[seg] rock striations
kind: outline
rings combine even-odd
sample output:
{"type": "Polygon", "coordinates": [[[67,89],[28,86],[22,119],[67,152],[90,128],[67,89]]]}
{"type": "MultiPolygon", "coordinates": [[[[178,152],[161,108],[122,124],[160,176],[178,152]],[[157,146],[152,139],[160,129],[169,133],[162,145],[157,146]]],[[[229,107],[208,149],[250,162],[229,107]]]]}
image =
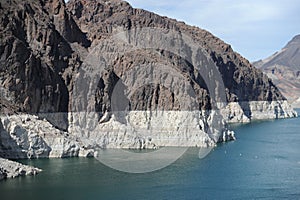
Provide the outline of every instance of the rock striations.
{"type": "Polygon", "coordinates": [[[95,156],[97,148],[156,148],[160,146],[213,146],[218,142],[234,139],[233,133],[227,129],[226,122],[248,122],[255,119],[279,118],[292,117],[296,115],[284,97],[268,77],[233,50],[230,46],[207,31],[144,10],[132,8],[127,2],[116,0],[71,0],[66,4],[61,0],[43,0],[35,1],[7,0],[0,3],[0,83],[1,97],[0,101],[1,119],[0,156],[10,158],[66,157],[75,156],[95,156]]]}
{"type": "Polygon", "coordinates": [[[263,60],[258,61],[253,63],[256,67],[260,69],[268,75],[284,95],[293,106],[300,108],[300,35],[297,35],[290,41],[288,43],[283,49],[269,57],[263,60]]]}

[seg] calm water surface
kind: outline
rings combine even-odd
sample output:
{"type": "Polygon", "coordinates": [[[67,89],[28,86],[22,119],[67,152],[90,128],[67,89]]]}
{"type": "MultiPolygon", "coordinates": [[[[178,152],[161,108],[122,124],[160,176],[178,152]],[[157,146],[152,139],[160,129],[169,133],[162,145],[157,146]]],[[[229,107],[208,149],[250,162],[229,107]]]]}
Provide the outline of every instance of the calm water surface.
{"type": "Polygon", "coordinates": [[[130,174],[113,170],[100,163],[97,159],[88,158],[52,159],[28,160],[21,160],[22,163],[33,165],[43,169],[42,173],[34,177],[23,177],[0,182],[0,199],[19,199],[135,199],[300,199],[300,117],[295,119],[277,120],[265,122],[259,122],[231,127],[236,133],[237,141],[221,144],[203,159],[198,159],[198,148],[191,148],[179,159],[171,165],[158,171],[144,174],[130,174]]]}

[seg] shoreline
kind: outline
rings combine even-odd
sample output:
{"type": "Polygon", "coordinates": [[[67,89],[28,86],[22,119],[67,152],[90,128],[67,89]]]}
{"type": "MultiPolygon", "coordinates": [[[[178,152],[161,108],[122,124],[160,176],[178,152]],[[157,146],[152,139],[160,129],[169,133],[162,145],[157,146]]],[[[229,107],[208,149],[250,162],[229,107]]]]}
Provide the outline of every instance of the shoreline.
{"type": "MultiPolygon", "coordinates": [[[[6,145],[6,149],[17,150],[16,152],[8,152],[8,150],[2,150],[0,156],[10,159],[28,159],[51,158],[89,157],[96,157],[99,146],[90,143],[93,138],[90,138],[89,141],[85,141],[81,138],[76,137],[70,133],[62,131],[57,129],[46,120],[42,120],[35,116],[25,114],[16,118],[10,116],[11,122],[6,120],[2,118],[0,125],[1,133],[1,148],[6,145]],[[21,149],[20,147],[27,147],[27,151],[21,149]],[[7,130],[5,137],[2,130],[7,130]],[[14,146],[8,142],[15,142],[14,146]],[[46,134],[52,134],[52,138],[46,134]],[[38,144],[38,146],[34,146],[33,144],[38,144]],[[7,141],[4,141],[6,136],[7,141]],[[38,132],[39,129],[42,132],[38,132]],[[33,149],[37,148],[37,150],[33,149]]],[[[177,146],[175,145],[153,145],[153,141],[148,141],[138,138],[138,144],[133,148],[127,147],[120,147],[114,149],[157,149],[157,147],[177,146]],[[141,142],[144,146],[140,146],[141,142]]],[[[213,143],[208,143],[207,147],[216,146],[221,143],[235,139],[233,132],[226,135],[218,135],[218,140],[213,143]]],[[[270,119],[256,119],[246,122],[228,122],[222,125],[223,128],[232,125],[253,123],[259,121],[263,121],[274,120],[274,118],[270,119]]],[[[181,143],[181,147],[206,147],[202,145],[182,145],[185,143],[181,143]]],[[[293,118],[289,114],[288,117],[275,118],[278,119],[293,118]]],[[[294,109],[294,113],[296,113],[298,109],[294,109]]],[[[187,137],[187,139],[193,139],[193,137],[187,137]]],[[[230,131],[227,127],[226,130],[230,131]]],[[[205,143],[205,140],[201,141],[205,143]]],[[[109,145],[107,149],[110,149],[109,145]]],[[[292,116],[296,117],[297,115],[292,116]]]]}

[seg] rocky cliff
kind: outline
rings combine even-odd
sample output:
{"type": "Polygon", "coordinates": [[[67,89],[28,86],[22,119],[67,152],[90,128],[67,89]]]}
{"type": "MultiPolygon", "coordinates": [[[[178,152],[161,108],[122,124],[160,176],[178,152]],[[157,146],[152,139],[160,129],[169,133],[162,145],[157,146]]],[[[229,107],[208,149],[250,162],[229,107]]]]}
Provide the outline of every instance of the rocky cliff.
{"type": "Polygon", "coordinates": [[[94,156],[96,148],[156,148],[160,146],[213,146],[218,142],[234,139],[233,133],[227,129],[226,122],[246,122],[257,119],[292,117],[296,115],[272,81],[259,70],[255,68],[244,58],[234,51],[229,45],[205,30],[143,10],[132,8],[127,2],[116,0],[71,0],[66,4],[61,0],[47,0],[33,1],[9,0],[0,3],[0,47],[1,131],[0,144],[1,156],[13,158],[65,157],[70,156],[94,156]]]}
{"type": "Polygon", "coordinates": [[[285,47],[271,56],[263,60],[258,61],[253,63],[256,67],[260,69],[268,75],[280,90],[288,100],[295,107],[300,107],[300,51],[299,53],[300,47],[300,35],[297,35],[290,41],[288,43],[285,47]]]}

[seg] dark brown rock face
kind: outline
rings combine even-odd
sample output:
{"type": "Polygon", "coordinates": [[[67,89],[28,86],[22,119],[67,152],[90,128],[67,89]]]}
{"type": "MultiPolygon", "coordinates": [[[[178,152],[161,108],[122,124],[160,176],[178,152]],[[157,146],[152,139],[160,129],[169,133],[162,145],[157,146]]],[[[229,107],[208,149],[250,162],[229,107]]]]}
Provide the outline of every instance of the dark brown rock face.
{"type": "Polygon", "coordinates": [[[17,1],[7,1],[1,2],[0,17],[0,32],[1,30],[0,51],[1,56],[0,63],[0,83],[4,94],[8,98],[1,98],[1,104],[11,104],[18,108],[17,111],[33,113],[45,113],[68,112],[69,95],[73,70],[80,62],[79,56],[72,50],[71,43],[76,42],[84,46],[88,46],[89,42],[73,20],[69,13],[65,10],[65,5],[63,1],[17,1]]]}
{"type": "MultiPolygon", "coordinates": [[[[226,101],[265,101],[280,100],[284,99],[274,84],[260,71],[254,68],[248,61],[232,50],[230,46],[206,31],[198,28],[189,26],[181,22],[154,14],[147,11],[132,8],[128,3],[120,1],[99,1],[95,0],[89,1],[81,0],[83,1],[71,0],[67,5],[68,9],[73,15],[75,20],[81,29],[87,31],[89,39],[92,41],[92,46],[97,46],[103,40],[114,34],[114,30],[129,31],[141,28],[156,28],[178,32],[182,33],[193,39],[196,44],[204,51],[207,57],[215,63],[222,77],[226,91],[226,101]]],[[[197,93],[198,101],[198,109],[211,109],[211,100],[209,95],[209,91],[202,76],[206,76],[206,74],[201,74],[195,68],[194,63],[186,62],[192,58],[184,58],[177,57],[168,52],[160,53],[160,58],[155,58],[147,52],[143,54],[140,52],[134,56],[130,55],[122,59],[121,63],[117,60],[113,68],[117,75],[123,76],[118,71],[123,70],[118,67],[126,65],[129,68],[137,63],[151,63],[151,61],[158,62],[162,60],[167,60],[169,64],[174,63],[173,67],[190,80],[193,90],[197,93]]],[[[164,94],[163,90],[152,85],[142,89],[132,97],[131,101],[133,105],[132,109],[147,109],[156,107],[157,99],[161,98],[172,99],[167,101],[169,109],[178,109],[180,106],[173,103],[172,93],[164,94]],[[152,97],[159,91],[160,96],[152,97]],[[143,106],[142,104],[136,102],[143,102],[143,106]]]]}
{"type": "MultiPolygon", "coordinates": [[[[215,77],[209,66],[217,67],[224,86],[223,90],[227,101],[265,101],[280,100],[284,98],[268,77],[254,67],[245,59],[233,51],[230,46],[206,31],[147,11],[132,8],[128,3],[122,1],[94,0],[71,0],[66,4],[61,0],[49,0],[31,1],[12,0],[1,2],[0,11],[0,63],[1,111],[10,110],[34,113],[65,113],[72,110],[81,111],[91,107],[101,114],[112,110],[113,105],[114,88],[117,86],[124,89],[122,105],[117,104],[117,109],[142,110],[180,110],[188,108],[191,103],[195,104],[192,109],[207,110],[212,109],[214,100],[211,88],[218,88],[220,84],[214,80],[215,77]],[[107,58],[104,62],[109,62],[94,85],[95,89],[92,97],[87,104],[81,104],[76,95],[86,96],[85,91],[77,87],[75,81],[82,75],[82,81],[86,80],[80,71],[84,62],[95,48],[100,48],[101,56],[115,48],[113,56],[107,58]],[[128,75],[128,71],[139,66],[153,66],[158,63],[167,66],[186,81],[174,83],[174,79],[166,74],[160,73],[160,78],[153,76],[150,83],[145,75],[143,84],[131,93],[132,88],[140,85],[135,82],[142,72],[136,70],[128,75]],[[154,48],[133,49],[124,53],[119,53],[122,48],[127,49],[141,44],[139,39],[148,28],[159,30],[166,35],[170,32],[176,32],[178,38],[163,39],[157,31],[153,36],[159,44],[154,48]],[[110,38],[118,32],[125,33],[128,43],[119,43],[110,38]],[[184,53],[180,55],[170,49],[165,49],[167,45],[176,46],[177,39],[182,42],[180,48],[184,53]],[[189,102],[183,98],[189,93],[193,100],[189,102]],[[192,45],[184,41],[183,37],[188,37],[192,45]],[[79,90],[75,95],[74,88],[79,90]],[[163,85],[160,80],[166,81],[163,85]],[[190,88],[185,86],[188,82],[190,88]],[[193,61],[198,59],[199,63],[193,61]]],[[[152,35],[148,31],[142,42],[152,35]]],[[[67,119],[65,115],[55,119],[67,119]]],[[[67,129],[67,125],[63,125],[59,128],[67,129]]],[[[149,67],[145,71],[153,69],[149,67]]]]}

